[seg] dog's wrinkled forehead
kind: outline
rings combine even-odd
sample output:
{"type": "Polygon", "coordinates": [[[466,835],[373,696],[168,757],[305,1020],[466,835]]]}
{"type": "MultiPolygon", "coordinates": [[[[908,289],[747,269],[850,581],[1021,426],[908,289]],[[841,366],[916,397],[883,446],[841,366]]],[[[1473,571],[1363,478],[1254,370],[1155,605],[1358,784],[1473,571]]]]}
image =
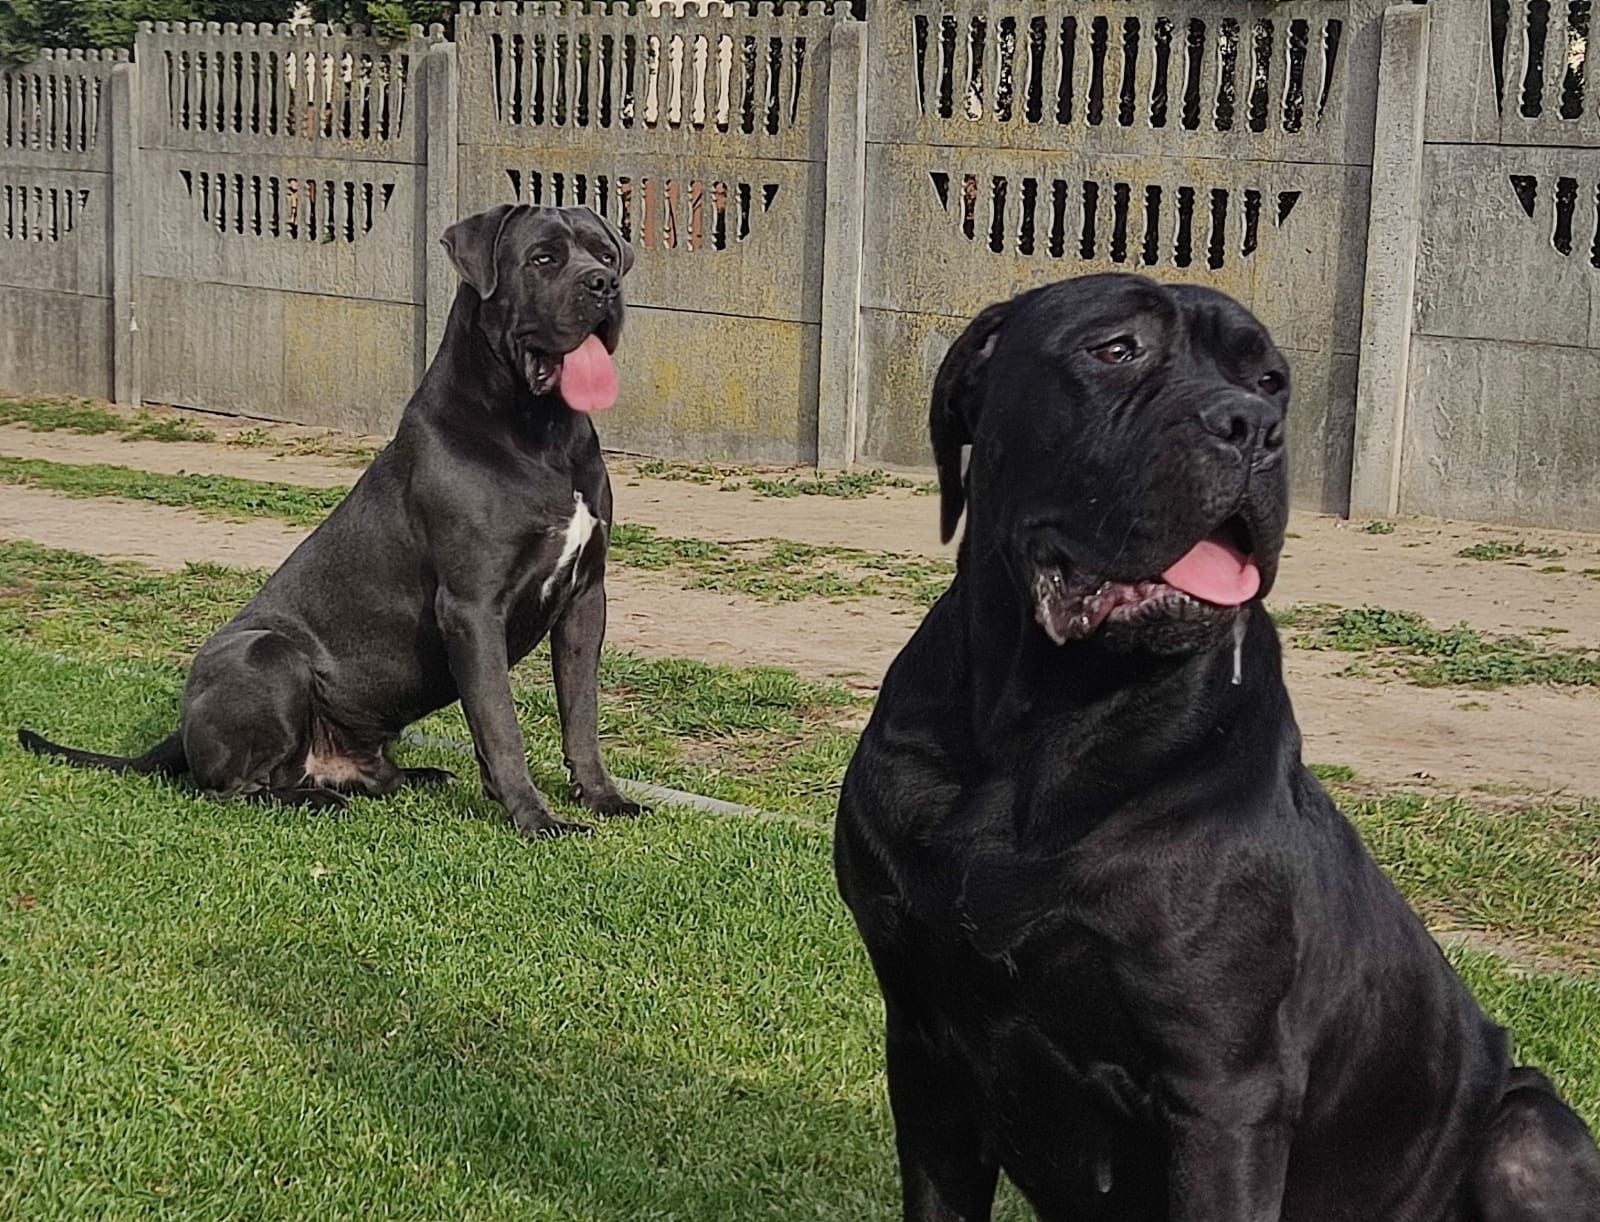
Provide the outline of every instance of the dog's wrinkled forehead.
{"type": "Polygon", "coordinates": [[[1068,356],[1126,336],[1162,351],[1168,362],[1184,363],[1187,358],[1224,366],[1261,359],[1274,350],[1269,334],[1247,309],[1226,294],[1198,285],[1164,285],[1131,276],[1090,276],[1051,285],[1025,297],[993,338],[996,354],[1003,362],[1032,364],[1068,356]]]}
{"type": "Polygon", "coordinates": [[[460,274],[485,300],[493,296],[503,278],[501,273],[525,259],[533,248],[542,243],[561,242],[592,257],[609,251],[607,263],[623,275],[632,267],[633,255],[627,242],[613,224],[585,207],[548,207],[506,203],[456,222],[444,232],[440,241],[460,274]]]}
{"type": "Polygon", "coordinates": [[[510,216],[500,237],[498,254],[501,259],[515,261],[524,255],[527,250],[538,243],[564,239],[585,246],[612,242],[611,232],[604,221],[595,213],[584,207],[529,207],[510,216]]]}

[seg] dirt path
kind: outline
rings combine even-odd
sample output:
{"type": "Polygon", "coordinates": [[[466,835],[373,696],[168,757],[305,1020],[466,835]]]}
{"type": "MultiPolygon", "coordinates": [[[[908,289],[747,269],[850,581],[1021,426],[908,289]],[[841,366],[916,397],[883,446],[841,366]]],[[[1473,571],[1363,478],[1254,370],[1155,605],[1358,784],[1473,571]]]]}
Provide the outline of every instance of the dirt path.
{"type": "MultiPolygon", "coordinates": [[[[1582,570],[1600,574],[1600,536],[1421,519],[1397,520],[1390,534],[1367,534],[1361,524],[1301,512],[1292,519],[1273,605],[1310,602],[1347,606],[1376,605],[1415,612],[1442,626],[1461,620],[1491,632],[1558,631],[1574,643],[1600,643],[1600,580],[1582,570]],[[1561,556],[1507,561],[1469,561],[1456,555],[1464,547],[1498,539],[1561,552],[1561,556]],[[1557,564],[1564,572],[1539,571],[1557,564]]],[[[893,488],[856,500],[816,496],[774,498],[693,483],[641,476],[638,462],[619,457],[612,462],[617,520],[647,525],[671,535],[727,541],[775,537],[833,546],[947,557],[955,551],[937,540],[937,499],[893,488]]],[[[0,427],[0,454],[70,463],[107,463],[172,474],[203,472],[324,487],[351,484],[360,472],[340,457],[278,454],[214,444],[123,441],[116,437],[34,432],[0,427]]]]}
{"type": "MultiPolygon", "coordinates": [[[[1418,688],[1400,681],[1337,676],[1348,656],[1290,650],[1286,669],[1311,760],[1350,765],[1375,782],[1434,780],[1446,787],[1507,786],[1600,793],[1600,693],[1529,687],[1486,692],[1418,688]]],[[[1372,534],[1335,519],[1296,515],[1274,603],[1319,602],[1413,610],[1440,624],[1462,620],[1489,631],[1557,630],[1563,643],[1600,642],[1600,583],[1580,570],[1600,567],[1600,537],[1417,520],[1399,521],[1391,534],[1372,534]],[[1471,561],[1455,555],[1464,546],[1494,538],[1560,550],[1563,556],[1516,563],[1471,561]],[[1566,572],[1538,572],[1553,563],[1566,572]]],[[[656,656],[694,656],[725,663],[781,665],[871,688],[919,621],[917,613],[890,601],[771,603],[681,587],[668,575],[617,568],[609,577],[612,644],[656,656]]],[[[820,497],[775,498],[641,476],[636,463],[613,461],[619,517],[675,535],[725,540],[774,537],[939,556],[934,499],[897,489],[854,501],[820,497]]],[[[152,505],[70,499],[26,488],[0,487],[0,535],[172,568],[194,559],[269,569],[280,562],[304,532],[262,520],[234,524],[152,505]]],[[[204,471],[327,486],[351,481],[357,472],[334,457],[273,455],[214,444],[137,442],[0,429],[0,452],[68,462],[108,462],[160,471],[204,471]]]]}

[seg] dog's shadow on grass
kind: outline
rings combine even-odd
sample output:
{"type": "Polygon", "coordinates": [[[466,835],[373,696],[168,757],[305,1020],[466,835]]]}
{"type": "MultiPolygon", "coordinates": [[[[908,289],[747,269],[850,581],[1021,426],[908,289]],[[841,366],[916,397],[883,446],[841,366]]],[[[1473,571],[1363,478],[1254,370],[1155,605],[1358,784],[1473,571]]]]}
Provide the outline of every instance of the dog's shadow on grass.
{"type": "MultiPolygon", "coordinates": [[[[349,1108],[350,1150],[329,1149],[330,1167],[301,1169],[307,1175],[359,1178],[365,1157],[398,1160],[436,1181],[449,1169],[471,1168],[460,1190],[484,1194],[474,1204],[488,1216],[534,1203],[537,1216],[604,1218],[884,1218],[898,1217],[892,1143],[885,1112],[828,1096],[758,1055],[763,1033],[751,1032],[751,1057],[725,1069],[710,1070],[659,1051],[677,1042],[666,1032],[631,1032],[596,1015],[523,1006],[514,1018],[469,983],[462,998],[431,996],[376,959],[351,955],[348,947],[302,945],[287,952],[254,947],[219,950],[195,968],[296,1055],[301,1101],[323,1094],[334,1108],[349,1108]]],[[[282,1124],[299,1124],[304,1106],[286,1104],[282,1124]]]]}

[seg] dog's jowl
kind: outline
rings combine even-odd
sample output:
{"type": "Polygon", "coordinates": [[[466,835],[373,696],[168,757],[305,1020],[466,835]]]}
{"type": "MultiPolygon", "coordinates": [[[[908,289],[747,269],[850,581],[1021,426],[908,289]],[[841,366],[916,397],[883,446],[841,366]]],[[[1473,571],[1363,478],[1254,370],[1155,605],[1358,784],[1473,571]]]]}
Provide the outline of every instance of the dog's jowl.
{"type": "Polygon", "coordinates": [[[954,344],[936,379],[930,419],[947,538],[966,514],[956,579],[893,665],[843,785],[836,836],[837,877],[876,970],[886,1006],[888,1079],[908,1219],[985,1219],[1002,1170],[1046,1219],[1344,1222],[1589,1222],[1600,1217],[1600,1157],[1585,1127],[1540,1072],[1510,1064],[1507,1035],[1490,1021],[1304,765],[1272,623],[1261,602],[1273,584],[1287,516],[1285,432],[1290,370],[1259,322],[1223,294],[1104,275],[1042,288],[984,311],[954,344]]]}
{"type": "Polygon", "coordinates": [[[340,804],[346,792],[385,794],[405,784],[449,779],[437,770],[399,768],[387,755],[405,726],[458,699],[463,704],[484,786],[526,835],[579,829],[553,815],[531,780],[507,671],[548,633],[566,762],[580,804],[598,814],[635,814],[642,808],[621,795],[602,764],[597,737],[597,669],[605,626],[604,570],[613,496],[590,412],[611,406],[618,391],[612,359],[624,319],[621,282],[633,258],[616,228],[587,210],[504,205],[453,224],[441,239],[462,279],[439,350],[403,415],[395,436],[328,519],[301,544],[250,602],[198,651],[185,688],[179,730],[141,757],[123,758],[61,747],[22,730],[23,745],[77,763],[127,771],[188,775],[209,792],[309,804],[340,804]]]}

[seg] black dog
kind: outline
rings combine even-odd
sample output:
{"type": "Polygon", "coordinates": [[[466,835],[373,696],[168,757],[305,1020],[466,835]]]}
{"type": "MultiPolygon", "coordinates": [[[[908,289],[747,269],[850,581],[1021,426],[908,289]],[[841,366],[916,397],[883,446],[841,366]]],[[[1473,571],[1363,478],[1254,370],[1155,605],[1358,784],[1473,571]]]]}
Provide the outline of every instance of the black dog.
{"type": "Polygon", "coordinates": [[[892,667],[843,786],[836,837],[837,878],[869,950],[886,1003],[888,1075],[908,1220],[986,1219],[1002,1168],[1044,1218],[1312,1222],[1583,1222],[1600,1218],[1600,1158],[1584,1125],[1537,1072],[1510,1067],[1505,1034],[1492,1024],[1302,762],[1273,625],[1260,600],[1272,583],[1288,514],[1284,438],[1289,369],[1258,321],[1221,293],[1100,275],[1047,287],[984,311],[952,348],[934,383],[931,420],[947,539],[967,507],[957,578],[892,667]]]}
{"type": "Polygon", "coordinates": [[[299,546],[250,603],[199,650],[186,683],[180,730],[142,756],[126,759],[60,747],[22,730],[23,745],[80,764],[144,773],[190,774],[202,788],[223,795],[258,795],[293,803],[339,805],[344,792],[387,793],[404,784],[449,779],[439,770],[398,768],[388,757],[389,745],[408,724],[460,698],[468,720],[484,787],[526,835],[584,830],[553,816],[529,775],[507,671],[549,633],[565,758],[578,800],[598,814],[638,814],[642,808],[620,794],[601,762],[597,736],[597,669],[607,614],[603,578],[613,495],[588,411],[615,398],[614,352],[622,327],[621,279],[633,261],[630,249],[611,225],[587,210],[504,205],[454,224],[441,239],[462,279],[439,351],[404,413],[396,434],[336,510],[299,546]]]}

